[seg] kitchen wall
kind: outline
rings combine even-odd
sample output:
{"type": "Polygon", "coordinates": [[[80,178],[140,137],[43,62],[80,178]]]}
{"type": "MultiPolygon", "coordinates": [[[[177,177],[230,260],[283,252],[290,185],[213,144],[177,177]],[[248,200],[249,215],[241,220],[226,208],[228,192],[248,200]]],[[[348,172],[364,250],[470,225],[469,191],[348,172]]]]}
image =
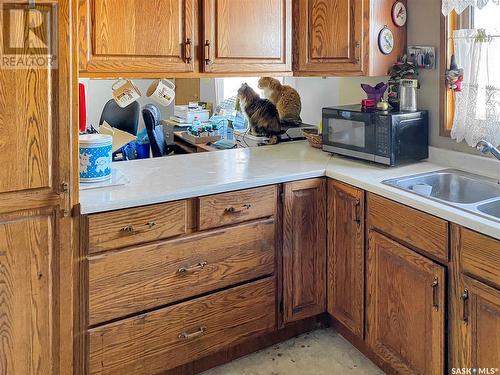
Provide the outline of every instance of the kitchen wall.
{"type": "MultiPolygon", "coordinates": [[[[478,151],[464,143],[459,144],[454,140],[448,137],[442,137],[439,135],[440,123],[440,99],[439,95],[440,85],[440,72],[438,68],[434,70],[420,70],[420,76],[421,88],[418,92],[418,103],[420,108],[429,110],[430,114],[430,144],[433,146],[468,153],[480,154],[478,151]]],[[[441,51],[440,40],[440,26],[441,2],[437,0],[408,0],[408,12],[409,16],[408,25],[408,45],[421,45],[436,46],[438,58],[441,51]]],[[[441,63],[437,60],[437,67],[441,63]]]]}
{"type": "Polygon", "coordinates": [[[382,81],[386,81],[388,77],[368,77],[334,78],[285,77],[284,79],[285,83],[295,88],[301,96],[302,104],[302,111],[301,116],[304,123],[318,125],[321,120],[322,108],[328,106],[353,104],[360,103],[366,96],[360,85],[362,83],[367,83],[371,85],[375,85],[382,81]]]}

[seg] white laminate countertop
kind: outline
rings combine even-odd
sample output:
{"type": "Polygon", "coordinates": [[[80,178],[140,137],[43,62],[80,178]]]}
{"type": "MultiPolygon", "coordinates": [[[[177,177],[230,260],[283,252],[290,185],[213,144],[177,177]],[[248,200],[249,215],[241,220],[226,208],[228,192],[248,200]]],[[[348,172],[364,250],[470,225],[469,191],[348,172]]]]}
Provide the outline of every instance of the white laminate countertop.
{"type": "Polygon", "coordinates": [[[426,161],[400,167],[386,167],[375,164],[334,156],[311,147],[305,142],[294,142],[271,146],[221,151],[114,163],[113,168],[119,169],[131,181],[127,185],[86,190],[80,192],[80,209],[82,214],[88,214],[170,201],[291,181],[324,176],[333,178],[442,218],[495,238],[500,240],[500,223],[477,216],[405,191],[382,184],[382,180],[448,168],[448,165],[437,164],[426,161]]]}

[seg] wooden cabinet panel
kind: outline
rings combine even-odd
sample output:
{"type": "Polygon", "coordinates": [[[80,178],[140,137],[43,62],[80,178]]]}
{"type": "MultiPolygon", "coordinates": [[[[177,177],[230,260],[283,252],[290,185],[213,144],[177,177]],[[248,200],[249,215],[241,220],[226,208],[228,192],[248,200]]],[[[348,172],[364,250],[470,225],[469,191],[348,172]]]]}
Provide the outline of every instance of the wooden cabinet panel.
{"type": "Polygon", "coordinates": [[[89,374],[128,374],[143,375],[156,374],[216,352],[223,348],[231,346],[249,337],[276,329],[276,311],[275,278],[265,279],[138,316],[97,328],[88,331],[90,350],[89,374]]]}
{"type": "MultiPolygon", "coordinates": [[[[389,70],[398,58],[406,54],[407,40],[407,26],[399,27],[395,25],[392,19],[392,8],[395,2],[394,0],[372,0],[372,6],[370,18],[370,47],[366,49],[370,57],[369,60],[367,75],[372,76],[383,76],[388,75],[389,70]],[[387,55],[383,54],[378,46],[378,39],[380,31],[386,26],[393,33],[394,39],[394,47],[392,52],[387,55]]],[[[406,5],[408,0],[400,0],[406,5]]]]}
{"type": "Polygon", "coordinates": [[[327,290],[328,312],[347,327],[351,332],[363,339],[364,323],[364,283],[365,277],[364,226],[364,191],[334,180],[328,180],[328,277],[327,290]]]}
{"type": "Polygon", "coordinates": [[[291,0],[203,0],[204,26],[204,71],[209,72],[282,72],[291,71],[291,41],[292,17],[291,0]]]}
{"type": "MultiPolygon", "coordinates": [[[[1,135],[0,146],[0,193],[38,191],[42,189],[47,193],[58,193],[59,168],[58,139],[56,135],[60,131],[58,118],[58,70],[50,68],[45,57],[51,53],[57,54],[57,47],[52,51],[45,52],[45,56],[40,57],[35,67],[24,67],[17,62],[14,68],[4,61],[25,61],[23,53],[31,57],[26,61],[31,61],[37,57],[31,45],[23,39],[17,41],[14,34],[15,30],[22,35],[34,32],[30,29],[23,30],[28,23],[26,8],[18,2],[2,1],[2,16],[7,20],[3,32],[13,34],[3,36],[7,48],[9,43],[15,46],[15,52],[3,51],[2,55],[4,60],[0,68],[0,131],[1,135]]],[[[28,38],[31,43],[36,42],[49,45],[56,44],[58,31],[51,30],[53,18],[57,17],[57,4],[49,1],[37,3],[37,19],[32,21],[41,23],[36,41],[28,38]]]]}
{"type": "Polygon", "coordinates": [[[80,0],[80,35],[81,41],[80,70],[90,72],[190,72],[194,71],[195,34],[197,18],[197,5],[195,0],[80,0]]]}
{"type": "Polygon", "coordinates": [[[500,288],[500,241],[480,234],[464,228],[460,228],[459,246],[460,260],[460,267],[461,271],[477,279],[483,280],[484,282],[492,285],[493,287],[500,288]]]}
{"type": "Polygon", "coordinates": [[[208,196],[199,198],[199,230],[203,230],[228,225],[235,224],[246,221],[261,218],[272,216],[275,214],[277,202],[277,186],[268,186],[208,196]]]}
{"type": "Polygon", "coordinates": [[[498,255],[500,241],[494,239],[453,224],[452,229],[452,259],[453,263],[450,292],[450,318],[449,368],[496,368],[500,362],[500,290],[495,287],[498,283],[498,273],[500,261],[498,255]]]}
{"type": "Polygon", "coordinates": [[[198,234],[176,240],[147,245],[122,252],[100,255],[89,259],[89,324],[93,325],[182,300],[246,281],[273,274],[275,257],[274,252],[275,225],[273,219],[246,224],[236,227],[198,234]]]}
{"type": "Polygon", "coordinates": [[[365,70],[365,62],[362,56],[368,50],[368,45],[365,41],[364,29],[368,24],[370,1],[362,0],[308,0],[306,1],[297,1],[294,8],[295,20],[295,53],[294,70],[301,72],[329,72],[338,74],[349,73],[363,74],[365,70]]]}
{"type": "MultiPolygon", "coordinates": [[[[465,276],[461,288],[458,295],[462,309],[462,315],[454,318],[460,320],[461,331],[458,337],[459,350],[455,354],[454,358],[459,359],[461,363],[452,363],[452,366],[457,366],[467,368],[496,368],[500,362],[500,290],[492,288],[473,279],[465,276]]],[[[451,350],[457,349],[452,347],[451,350]]]]}
{"type": "Polygon", "coordinates": [[[369,193],[367,197],[368,213],[368,224],[369,228],[374,228],[388,234],[426,254],[439,260],[448,261],[448,222],[436,217],[373,194],[369,193]]]}
{"type": "Polygon", "coordinates": [[[443,267],[375,231],[369,231],[367,298],[367,341],[373,351],[397,372],[404,374],[444,374],[444,331],[445,271],[443,267]]]}
{"type": "Polygon", "coordinates": [[[74,196],[71,168],[74,164],[71,156],[77,154],[77,144],[70,141],[79,135],[72,121],[76,107],[72,107],[72,93],[76,87],[72,67],[71,52],[75,47],[68,36],[71,32],[70,21],[75,15],[68,0],[40,0],[31,4],[16,0],[4,0],[0,6],[2,44],[0,70],[0,319],[0,374],[47,375],[71,374],[73,369],[73,280],[75,244],[72,237],[72,218],[68,215],[74,196]]]}
{"type": "Polygon", "coordinates": [[[326,206],[325,179],[312,179],[284,184],[283,235],[283,289],[284,321],[289,322],[316,315],[325,311],[326,299],[326,241],[325,226],[326,206]]]}
{"type": "Polygon", "coordinates": [[[148,206],[126,209],[90,215],[88,216],[89,238],[89,253],[95,253],[107,250],[116,249],[151,241],[158,240],[183,234],[187,232],[189,211],[188,206],[188,201],[177,201],[172,202],[148,206]]]}
{"type": "Polygon", "coordinates": [[[58,245],[54,217],[49,211],[36,217],[23,217],[12,220],[8,218],[0,218],[0,294],[3,298],[0,307],[0,317],[2,350],[0,350],[0,374],[58,374],[57,351],[57,343],[58,328],[57,324],[58,304],[57,256],[56,249],[58,245]]]}

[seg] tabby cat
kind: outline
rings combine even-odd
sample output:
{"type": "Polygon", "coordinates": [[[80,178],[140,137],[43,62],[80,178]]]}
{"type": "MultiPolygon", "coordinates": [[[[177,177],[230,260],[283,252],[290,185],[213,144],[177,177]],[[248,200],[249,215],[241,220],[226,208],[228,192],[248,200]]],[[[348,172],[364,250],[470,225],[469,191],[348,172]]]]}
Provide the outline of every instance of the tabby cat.
{"type": "Polygon", "coordinates": [[[277,108],[281,122],[285,124],[294,125],[300,125],[302,122],[300,115],[301,111],[301,100],[297,91],[289,85],[282,85],[280,81],[271,77],[263,77],[258,81],[258,86],[263,92],[265,97],[271,101],[277,108]]]}
{"type": "Polygon", "coordinates": [[[248,84],[244,83],[238,91],[238,100],[242,111],[246,116],[248,120],[251,134],[256,135],[269,137],[270,139],[269,143],[274,144],[278,142],[278,135],[280,134],[281,130],[279,115],[275,105],[270,101],[266,99],[262,99],[248,84]]]}

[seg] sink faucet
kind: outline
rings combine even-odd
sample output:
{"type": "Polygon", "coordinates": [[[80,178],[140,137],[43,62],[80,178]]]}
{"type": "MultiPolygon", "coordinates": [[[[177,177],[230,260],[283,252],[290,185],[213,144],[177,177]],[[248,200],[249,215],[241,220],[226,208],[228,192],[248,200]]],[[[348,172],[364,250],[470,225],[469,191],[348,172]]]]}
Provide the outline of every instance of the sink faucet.
{"type": "Polygon", "coordinates": [[[499,160],[500,160],[500,151],[499,149],[495,147],[490,143],[484,140],[480,140],[476,146],[476,147],[481,153],[486,154],[489,152],[499,160]]]}

